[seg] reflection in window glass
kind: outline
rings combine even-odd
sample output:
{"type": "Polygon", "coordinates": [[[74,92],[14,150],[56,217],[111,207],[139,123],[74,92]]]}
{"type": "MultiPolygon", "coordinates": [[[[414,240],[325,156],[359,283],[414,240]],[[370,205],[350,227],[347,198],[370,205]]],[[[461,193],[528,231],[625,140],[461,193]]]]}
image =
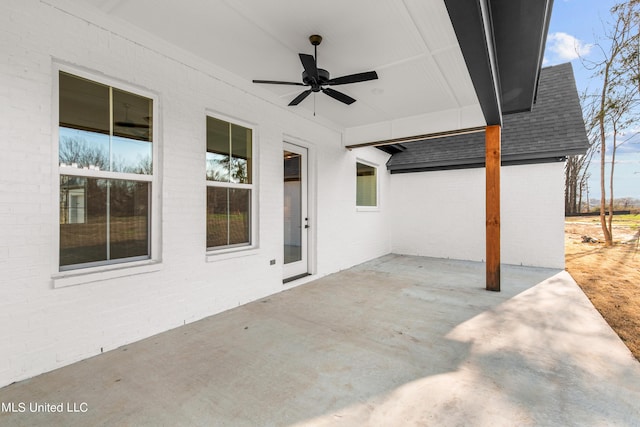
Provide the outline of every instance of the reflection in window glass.
{"type": "Polygon", "coordinates": [[[59,161],[61,166],[102,170],[110,170],[109,149],[109,135],[83,130],[59,127],[59,161]]]}
{"type": "Polygon", "coordinates": [[[373,207],[377,206],[377,187],[376,168],[368,165],[357,162],[356,206],[369,207],[373,207]]]}
{"type": "Polygon", "coordinates": [[[236,189],[230,188],[228,197],[229,199],[229,245],[242,244],[248,244],[250,240],[249,236],[250,230],[249,211],[250,213],[250,190],[246,189],[236,189]]]}
{"type": "Polygon", "coordinates": [[[207,189],[207,247],[218,247],[232,245],[250,244],[250,201],[251,191],[248,189],[238,189],[223,187],[208,186],[207,189]]]}
{"type": "Polygon", "coordinates": [[[231,124],[232,144],[232,159],[231,182],[240,183],[251,183],[251,178],[250,172],[251,170],[251,152],[252,130],[236,125],[231,124]]]}
{"type": "Polygon", "coordinates": [[[119,259],[137,257],[148,258],[150,253],[149,242],[149,204],[150,184],[146,182],[100,179],[68,176],[62,175],[60,179],[60,267],[91,263],[97,263],[119,259]]]}
{"type": "Polygon", "coordinates": [[[67,176],[61,176],[60,181],[60,266],[80,264],[107,260],[107,206],[106,199],[107,189],[105,180],[101,180],[67,176]],[[80,216],[78,202],[82,199],[82,220],[79,220],[80,216]]]}
{"type": "Polygon", "coordinates": [[[251,172],[252,166],[252,130],[244,127],[210,117],[207,117],[207,153],[206,157],[207,179],[211,181],[226,182],[249,184],[252,182],[251,172]]]}
{"type": "Polygon", "coordinates": [[[59,121],[61,127],[83,130],[110,135],[110,87],[62,72],[59,75],[59,121]]]}
{"type": "Polygon", "coordinates": [[[228,188],[222,187],[207,187],[207,247],[213,247],[224,246],[228,244],[228,203],[227,199],[228,193],[228,188]]]}
{"type": "Polygon", "coordinates": [[[112,141],[112,171],[150,175],[153,173],[152,158],[152,144],[147,142],[113,136],[112,141]]]}
{"type": "Polygon", "coordinates": [[[152,99],[121,90],[66,73],[59,72],[59,151],[60,183],[59,266],[61,270],[107,264],[121,260],[138,260],[151,258],[150,229],[150,197],[152,188],[153,160],[153,103],[152,99]]]}
{"type": "Polygon", "coordinates": [[[145,256],[149,255],[149,183],[121,180],[111,180],[110,185],[109,212],[110,218],[109,237],[110,259],[118,259],[145,256]]]}
{"type": "Polygon", "coordinates": [[[113,88],[61,72],[59,81],[60,99],[59,158],[59,166],[151,175],[152,171],[152,128],[153,104],[151,99],[113,88]],[[113,124],[109,121],[113,113],[113,124]]]}
{"type": "Polygon", "coordinates": [[[113,88],[113,102],[114,136],[112,142],[112,171],[142,174],[152,174],[152,146],[151,142],[153,109],[151,99],[113,88]]]}
{"type": "Polygon", "coordinates": [[[229,182],[230,168],[230,124],[226,122],[207,116],[207,150],[206,157],[207,179],[220,182],[229,182]]]}
{"type": "Polygon", "coordinates": [[[283,214],[284,220],[284,264],[295,262],[302,260],[302,176],[302,158],[300,154],[284,151],[284,210],[283,214]]]}
{"type": "Polygon", "coordinates": [[[213,181],[224,182],[228,182],[229,172],[229,156],[217,153],[208,152],[206,153],[207,171],[207,179],[213,181]]]}
{"type": "Polygon", "coordinates": [[[131,139],[150,142],[152,133],[152,123],[151,119],[153,114],[152,100],[148,98],[117,89],[113,88],[113,105],[114,135],[127,139],[131,139]]]}

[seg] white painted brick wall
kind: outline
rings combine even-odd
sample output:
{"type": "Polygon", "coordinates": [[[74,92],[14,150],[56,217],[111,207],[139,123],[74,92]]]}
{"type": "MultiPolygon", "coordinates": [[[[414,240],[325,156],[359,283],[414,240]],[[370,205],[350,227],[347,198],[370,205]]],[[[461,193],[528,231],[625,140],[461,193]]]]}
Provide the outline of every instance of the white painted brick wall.
{"type": "Polygon", "coordinates": [[[510,264],[536,266],[565,269],[564,238],[564,162],[522,166],[511,166],[502,168],[501,193],[501,212],[504,216],[501,220],[501,241],[503,262],[510,264]]]}
{"type": "MultiPolygon", "coordinates": [[[[0,4],[0,234],[0,382],[0,386],[29,377],[199,319],[282,290],[283,199],[282,190],[282,144],[286,134],[301,140],[309,149],[311,169],[315,170],[311,220],[316,243],[314,271],[319,277],[390,252],[480,260],[484,258],[484,175],[482,170],[459,171],[389,176],[384,166],[388,156],[377,149],[344,150],[342,132],[252,94],[252,85],[145,35],[131,39],[128,32],[102,16],[88,20],[66,0],[55,1],[56,7],[37,0],[3,0],[0,4]],[[55,271],[57,195],[54,108],[53,87],[55,62],[78,68],[155,93],[159,99],[155,112],[160,121],[158,170],[161,178],[160,214],[152,219],[160,222],[161,270],[56,289],[52,287],[52,275],[55,271]],[[206,263],[205,248],[204,116],[208,110],[255,125],[258,204],[258,249],[245,256],[206,263]],[[380,208],[374,212],[358,212],[355,206],[355,163],[357,158],[380,165],[380,208]],[[442,231],[454,225],[459,232],[443,236],[442,231]],[[441,199],[451,202],[443,212],[441,199]]],[[[503,235],[518,237],[503,239],[503,262],[560,266],[562,255],[556,251],[562,215],[562,188],[556,190],[552,205],[538,206],[545,192],[518,193],[521,186],[535,178],[540,191],[561,179],[561,164],[535,166],[513,174],[503,169],[503,190],[521,195],[503,199],[503,235]],[[508,219],[514,215],[527,215],[528,229],[523,231],[508,219]],[[527,258],[532,253],[547,253],[539,259],[527,258]],[[524,239],[532,246],[519,246],[524,239]]]]}
{"type": "Polygon", "coordinates": [[[391,175],[392,225],[392,251],[396,253],[415,255],[480,261],[484,259],[485,235],[485,214],[484,202],[485,198],[484,169],[468,169],[391,175]]]}
{"type": "Polygon", "coordinates": [[[44,372],[219,312],[282,290],[282,147],[284,135],[292,135],[307,142],[316,168],[316,219],[317,229],[316,274],[324,275],[389,252],[391,243],[383,231],[388,213],[389,177],[383,169],[387,156],[375,149],[357,153],[381,165],[381,210],[370,213],[355,212],[355,154],[342,148],[342,133],[250,93],[250,89],[212,65],[205,64],[185,53],[144,37],[132,41],[117,25],[100,16],[99,26],[85,19],[86,14],[65,1],[55,2],[56,6],[35,0],[5,0],[0,3],[0,266],[0,386],[44,372]],[[58,99],[53,99],[54,63],[60,63],[102,76],[155,93],[160,100],[154,112],[160,118],[160,162],[156,165],[161,176],[160,215],[152,220],[161,222],[161,270],[62,288],[53,288],[51,276],[55,271],[57,190],[53,111],[58,99]],[[255,125],[259,222],[257,233],[259,248],[250,255],[216,262],[205,262],[205,199],[204,163],[205,111],[216,112],[255,125]],[[271,259],[278,260],[275,266],[268,265],[271,259]]]}
{"type": "MultiPolygon", "coordinates": [[[[392,251],[397,253],[478,261],[485,261],[485,172],[483,168],[457,170],[391,175],[391,185],[392,251]]],[[[564,229],[563,162],[503,167],[501,171],[501,262],[507,264],[559,268],[564,268],[564,229]]]]}

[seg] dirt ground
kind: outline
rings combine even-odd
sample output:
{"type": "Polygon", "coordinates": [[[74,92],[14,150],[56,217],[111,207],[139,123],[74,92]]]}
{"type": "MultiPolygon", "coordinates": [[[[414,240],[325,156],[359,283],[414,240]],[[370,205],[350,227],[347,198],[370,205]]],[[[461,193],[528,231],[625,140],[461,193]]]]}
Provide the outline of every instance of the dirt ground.
{"type": "Polygon", "coordinates": [[[639,245],[640,227],[640,214],[614,217],[613,231],[614,247],[605,247],[599,217],[570,217],[565,220],[565,242],[566,268],[588,297],[596,308],[629,348],[636,358],[640,361],[640,249],[639,245]],[[583,235],[598,241],[583,242],[583,235]]]}

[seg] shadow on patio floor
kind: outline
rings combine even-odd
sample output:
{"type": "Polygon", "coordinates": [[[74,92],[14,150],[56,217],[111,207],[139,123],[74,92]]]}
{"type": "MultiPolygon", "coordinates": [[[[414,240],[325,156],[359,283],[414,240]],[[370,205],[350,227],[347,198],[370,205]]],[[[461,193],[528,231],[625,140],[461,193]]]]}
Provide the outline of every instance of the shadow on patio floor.
{"type": "Polygon", "coordinates": [[[46,374],[0,389],[0,403],[25,406],[25,412],[0,412],[0,425],[227,425],[231,426],[340,425],[564,425],[637,425],[640,421],[640,365],[591,305],[567,273],[550,270],[502,266],[503,293],[484,291],[484,264],[417,257],[388,255],[339,273],[46,374]],[[31,412],[30,403],[82,405],[86,412],[31,412]]]}

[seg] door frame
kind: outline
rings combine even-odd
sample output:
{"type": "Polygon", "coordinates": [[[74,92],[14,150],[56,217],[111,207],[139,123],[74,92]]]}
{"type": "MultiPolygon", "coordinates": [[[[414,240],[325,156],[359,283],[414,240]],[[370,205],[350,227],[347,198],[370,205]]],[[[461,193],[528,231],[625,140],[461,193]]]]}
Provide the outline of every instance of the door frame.
{"type": "MultiPolygon", "coordinates": [[[[301,150],[303,154],[306,154],[306,194],[308,226],[307,232],[306,253],[306,272],[300,271],[295,274],[291,274],[291,269],[287,269],[283,259],[283,283],[287,284],[311,275],[315,274],[317,230],[316,223],[316,177],[315,154],[312,144],[302,140],[288,136],[283,139],[283,144],[282,153],[287,150],[294,152],[301,150]]],[[[281,189],[284,202],[284,185],[281,189]]],[[[284,210],[280,220],[284,221],[284,210]]],[[[284,249],[284,240],[280,248],[284,249]]],[[[281,176],[284,177],[284,170],[281,176]]],[[[284,184],[281,178],[281,185],[284,184]]],[[[284,233],[282,235],[284,239],[284,233]]]]}

